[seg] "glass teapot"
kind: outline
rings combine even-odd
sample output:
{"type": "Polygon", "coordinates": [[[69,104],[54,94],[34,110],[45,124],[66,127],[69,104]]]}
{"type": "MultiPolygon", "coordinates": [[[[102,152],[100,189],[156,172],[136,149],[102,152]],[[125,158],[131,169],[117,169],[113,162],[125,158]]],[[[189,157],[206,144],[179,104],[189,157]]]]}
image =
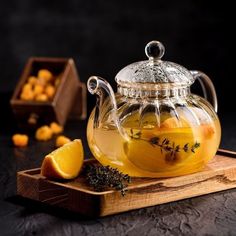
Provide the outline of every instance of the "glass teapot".
{"type": "Polygon", "coordinates": [[[97,95],[97,103],[90,116],[87,128],[87,137],[89,146],[96,159],[103,165],[109,165],[131,176],[144,177],[167,177],[184,175],[200,171],[215,154],[220,143],[221,131],[219,119],[216,114],[217,110],[217,98],[213,84],[207,75],[199,71],[190,71],[175,63],[161,60],[165,50],[163,44],[158,41],[151,41],[146,45],[145,50],[148,60],[131,64],[122,69],[115,77],[117,84],[117,93],[115,94],[107,81],[97,76],[90,77],[87,83],[89,93],[97,95]],[[190,92],[190,87],[197,78],[200,82],[205,99],[190,92]]]}

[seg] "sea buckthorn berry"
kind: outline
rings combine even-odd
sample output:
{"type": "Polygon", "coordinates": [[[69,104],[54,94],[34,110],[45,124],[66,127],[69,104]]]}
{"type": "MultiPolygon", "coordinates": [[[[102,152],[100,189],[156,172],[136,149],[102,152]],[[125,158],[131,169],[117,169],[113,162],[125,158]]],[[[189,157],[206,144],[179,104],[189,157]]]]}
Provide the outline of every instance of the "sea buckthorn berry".
{"type": "Polygon", "coordinates": [[[49,81],[52,80],[53,76],[51,72],[49,70],[45,69],[42,69],[38,71],[38,78],[41,78],[47,80],[45,81],[49,81]]]}
{"type": "Polygon", "coordinates": [[[29,76],[27,81],[22,87],[21,93],[19,97],[23,100],[27,101],[32,100],[36,101],[45,102],[53,98],[56,92],[56,80],[60,78],[58,75],[55,79],[54,75],[48,70],[46,69],[39,69],[38,72],[37,76],[29,76]]]}
{"type": "Polygon", "coordinates": [[[27,101],[33,100],[34,98],[34,94],[32,90],[24,90],[26,91],[22,91],[22,93],[20,95],[20,99],[27,101]]]}
{"type": "Polygon", "coordinates": [[[40,94],[36,96],[35,99],[37,101],[43,102],[48,101],[48,96],[45,94],[40,94]]]}
{"type": "Polygon", "coordinates": [[[26,83],[26,85],[25,83],[22,89],[22,93],[23,92],[27,91],[32,90],[32,85],[30,83],[26,83]]]}
{"type": "Polygon", "coordinates": [[[49,98],[53,98],[54,94],[55,94],[55,90],[54,86],[50,85],[47,85],[45,89],[45,92],[49,98]]]}
{"type": "Polygon", "coordinates": [[[36,84],[39,84],[44,87],[47,85],[47,81],[43,78],[38,78],[38,83],[36,84]]]}
{"type": "Polygon", "coordinates": [[[24,147],[28,145],[28,143],[29,139],[27,135],[21,134],[14,134],[12,137],[12,139],[14,146],[19,147],[24,147]]]}
{"type": "Polygon", "coordinates": [[[71,142],[71,141],[68,137],[61,135],[57,137],[56,140],[56,145],[55,143],[56,147],[60,147],[67,143],[71,142]]]}
{"type": "Polygon", "coordinates": [[[38,82],[38,81],[37,77],[33,76],[30,76],[28,79],[28,83],[32,85],[33,86],[37,84],[38,82]]]}
{"type": "Polygon", "coordinates": [[[63,131],[63,127],[58,124],[59,123],[53,122],[50,124],[50,127],[52,131],[54,134],[58,134],[62,132],[63,131]]]}
{"type": "Polygon", "coordinates": [[[42,85],[38,84],[36,84],[33,89],[33,91],[36,96],[43,93],[44,89],[44,87],[42,85]]]}
{"type": "Polygon", "coordinates": [[[53,135],[52,131],[49,126],[45,125],[41,127],[36,130],[35,138],[40,141],[46,141],[52,138],[52,133],[53,135]]]}

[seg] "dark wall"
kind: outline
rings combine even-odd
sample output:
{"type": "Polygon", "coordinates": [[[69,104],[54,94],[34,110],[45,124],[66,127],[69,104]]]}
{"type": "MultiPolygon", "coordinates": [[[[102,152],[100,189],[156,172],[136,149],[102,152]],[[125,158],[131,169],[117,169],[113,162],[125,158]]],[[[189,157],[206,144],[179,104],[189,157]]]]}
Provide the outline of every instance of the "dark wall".
{"type": "MultiPolygon", "coordinates": [[[[232,12],[234,8],[230,5],[230,1],[212,1],[194,0],[172,1],[159,0],[147,1],[109,1],[95,0],[91,1],[71,0],[64,1],[60,0],[51,0],[33,1],[29,0],[19,1],[2,1],[0,5],[0,93],[12,93],[25,63],[30,56],[48,56],[71,57],[75,59],[82,81],[86,81],[89,76],[94,74],[102,76],[112,83],[115,88],[114,76],[124,66],[132,62],[145,59],[144,47],[147,42],[154,39],[162,41],[166,47],[166,52],[164,59],[176,62],[190,69],[200,69],[211,77],[216,87],[219,98],[221,112],[226,111],[236,110],[236,106],[232,106],[231,98],[235,90],[232,84],[234,82],[232,53],[233,45],[233,33],[235,26],[232,12]]],[[[89,108],[95,100],[89,95],[89,108]]]]}

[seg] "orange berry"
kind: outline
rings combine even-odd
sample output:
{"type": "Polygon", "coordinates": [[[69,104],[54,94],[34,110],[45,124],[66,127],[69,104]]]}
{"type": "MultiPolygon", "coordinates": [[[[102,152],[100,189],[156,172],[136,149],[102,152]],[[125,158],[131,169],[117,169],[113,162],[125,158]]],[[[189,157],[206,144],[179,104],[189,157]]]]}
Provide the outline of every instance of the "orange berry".
{"type": "Polygon", "coordinates": [[[45,81],[49,81],[52,80],[53,76],[51,72],[49,70],[45,69],[42,69],[38,71],[38,78],[41,78],[47,80],[45,81]]]}
{"type": "Polygon", "coordinates": [[[44,87],[46,86],[47,82],[44,78],[38,78],[38,83],[36,83],[44,87]]]}
{"type": "Polygon", "coordinates": [[[48,99],[47,95],[42,93],[43,94],[38,94],[35,98],[36,101],[44,102],[49,100],[48,99]]]}
{"type": "Polygon", "coordinates": [[[63,131],[63,127],[58,124],[59,123],[53,122],[50,124],[50,127],[52,131],[54,134],[58,134],[62,132],[63,131]]]}
{"type": "Polygon", "coordinates": [[[56,140],[56,145],[55,143],[56,147],[60,147],[66,144],[67,143],[71,142],[71,140],[65,136],[62,135],[58,136],[56,140]]]}
{"type": "Polygon", "coordinates": [[[29,139],[27,135],[21,134],[14,134],[12,137],[13,144],[18,147],[24,147],[28,145],[28,141],[29,139]]]}
{"type": "Polygon", "coordinates": [[[37,83],[34,87],[33,91],[36,96],[43,93],[44,89],[42,85],[38,84],[37,83]]]}
{"type": "Polygon", "coordinates": [[[32,85],[28,83],[25,83],[23,87],[20,95],[20,99],[27,101],[32,100],[33,100],[34,96],[32,89],[32,85]]]}
{"type": "Polygon", "coordinates": [[[45,125],[41,127],[36,130],[35,138],[40,141],[46,141],[52,138],[52,134],[53,134],[51,129],[46,125],[45,125]]]}
{"type": "Polygon", "coordinates": [[[30,83],[26,83],[26,85],[25,83],[22,89],[22,92],[28,91],[32,90],[32,85],[30,83]]]}
{"type": "Polygon", "coordinates": [[[215,133],[216,132],[215,129],[212,125],[206,124],[204,125],[201,126],[201,127],[204,137],[204,138],[209,139],[211,139],[215,133]]]}
{"type": "Polygon", "coordinates": [[[49,98],[53,98],[54,94],[55,94],[55,90],[54,86],[50,85],[47,85],[45,89],[45,92],[49,98]]]}
{"type": "Polygon", "coordinates": [[[32,90],[24,90],[20,95],[20,99],[27,101],[33,100],[34,98],[34,94],[32,90]]]}
{"type": "Polygon", "coordinates": [[[36,85],[38,81],[37,77],[33,76],[30,76],[28,79],[28,83],[34,86],[35,85],[36,85]]]}

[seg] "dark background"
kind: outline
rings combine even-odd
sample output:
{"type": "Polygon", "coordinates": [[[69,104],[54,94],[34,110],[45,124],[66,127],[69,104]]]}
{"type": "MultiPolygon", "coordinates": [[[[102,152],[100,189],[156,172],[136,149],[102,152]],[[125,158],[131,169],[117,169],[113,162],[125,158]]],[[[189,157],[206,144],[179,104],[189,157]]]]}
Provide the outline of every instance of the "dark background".
{"type": "MultiPolygon", "coordinates": [[[[118,71],[126,65],[146,58],[144,51],[145,44],[151,40],[156,39],[162,41],[166,48],[165,60],[169,60],[183,65],[189,69],[200,69],[210,76],[214,83],[218,94],[220,116],[226,112],[236,112],[236,106],[233,105],[234,84],[233,49],[233,32],[235,28],[233,13],[232,1],[201,1],[197,0],[169,1],[108,1],[96,0],[92,1],[70,0],[51,0],[35,1],[25,0],[23,1],[2,1],[0,7],[0,69],[1,73],[0,80],[0,108],[5,110],[3,117],[8,123],[10,111],[8,102],[25,64],[29,56],[72,57],[75,61],[82,81],[86,82],[90,75],[100,75],[109,81],[115,89],[114,77],[118,71]]],[[[89,112],[94,104],[95,100],[90,94],[88,100],[89,112]]]]}
{"type": "MultiPolygon", "coordinates": [[[[146,1],[98,0],[89,1],[83,0],[9,0],[0,2],[0,160],[0,235],[142,235],[235,235],[236,229],[236,190],[231,190],[139,210],[94,220],[89,220],[45,206],[36,205],[32,202],[15,197],[16,193],[16,171],[34,168],[40,166],[45,155],[54,149],[54,139],[47,142],[38,142],[31,137],[29,147],[23,149],[13,148],[11,141],[11,133],[16,132],[9,105],[10,98],[26,62],[30,56],[71,57],[75,60],[82,81],[86,82],[90,75],[100,75],[109,81],[115,89],[114,77],[119,70],[129,63],[145,59],[144,48],[147,42],[154,39],[162,41],[166,48],[164,59],[176,62],[183,65],[189,69],[200,69],[210,76],[214,83],[217,91],[219,102],[219,115],[221,120],[223,133],[221,147],[232,150],[236,150],[236,113],[234,80],[236,80],[233,53],[235,49],[235,41],[233,37],[235,26],[233,0],[220,1],[186,0],[172,1],[160,0],[146,1]]],[[[86,141],[86,121],[80,122],[67,122],[64,134],[71,138],[81,138],[86,141]]],[[[92,95],[88,95],[89,112],[96,100],[92,95]]],[[[85,157],[92,157],[85,142],[85,157]]]]}

